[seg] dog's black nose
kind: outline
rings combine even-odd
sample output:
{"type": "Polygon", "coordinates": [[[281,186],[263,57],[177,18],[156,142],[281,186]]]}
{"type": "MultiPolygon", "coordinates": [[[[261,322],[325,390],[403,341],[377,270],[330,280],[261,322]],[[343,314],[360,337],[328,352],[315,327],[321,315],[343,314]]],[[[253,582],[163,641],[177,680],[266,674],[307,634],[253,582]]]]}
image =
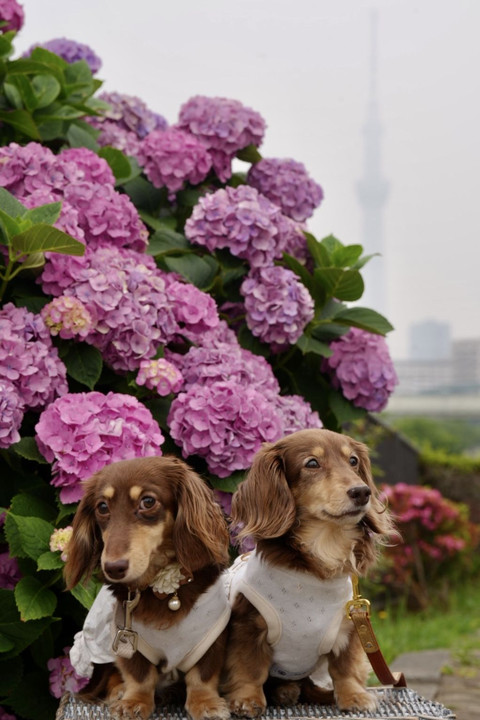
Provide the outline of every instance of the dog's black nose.
{"type": "Polygon", "coordinates": [[[124,578],[128,569],[129,564],[128,560],[122,559],[112,562],[105,562],[104,567],[104,571],[108,578],[114,580],[120,580],[124,578]]]}
{"type": "Polygon", "coordinates": [[[354,501],[355,505],[359,506],[359,507],[367,504],[371,495],[371,491],[369,487],[365,485],[352,487],[347,491],[347,495],[354,501]]]}

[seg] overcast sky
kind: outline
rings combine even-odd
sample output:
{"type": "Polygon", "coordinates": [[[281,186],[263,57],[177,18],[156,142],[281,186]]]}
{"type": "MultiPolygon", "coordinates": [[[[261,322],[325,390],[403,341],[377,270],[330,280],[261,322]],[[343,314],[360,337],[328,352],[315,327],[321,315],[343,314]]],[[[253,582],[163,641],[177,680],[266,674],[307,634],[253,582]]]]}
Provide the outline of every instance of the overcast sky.
{"type": "Polygon", "coordinates": [[[89,44],[104,61],[98,76],[104,81],[103,89],[139,96],[153,109],[175,123],[181,104],[195,94],[235,98],[261,113],[268,125],[262,153],[266,157],[289,157],[302,162],[324,190],[326,198],[309,223],[309,229],[319,238],[331,233],[347,244],[362,242],[362,214],[355,187],[363,172],[363,128],[366,118],[369,87],[371,14],[378,11],[378,98],[382,129],[382,170],[391,187],[385,210],[384,264],[388,290],[386,314],[396,329],[388,338],[393,357],[406,357],[408,326],[430,318],[450,324],[453,339],[480,338],[480,182],[480,82],[480,0],[174,0],[21,0],[27,20],[15,43],[18,55],[35,42],[65,37],[89,44]]]}

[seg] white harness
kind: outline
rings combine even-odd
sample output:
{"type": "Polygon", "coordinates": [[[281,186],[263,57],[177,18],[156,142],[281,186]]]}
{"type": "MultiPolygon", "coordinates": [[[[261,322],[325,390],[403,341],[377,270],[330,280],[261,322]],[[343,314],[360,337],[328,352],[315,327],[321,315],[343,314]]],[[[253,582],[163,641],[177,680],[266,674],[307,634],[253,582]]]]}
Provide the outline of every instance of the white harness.
{"type": "MultiPolygon", "coordinates": [[[[194,666],[211,646],[225,628],[230,616],[230,609],[224,590],[224,581],[221,575],[197,600],[187,615],[179,622],[170,627],[162,629],[153,628],[138,621],[133,612],[131,630],[138,635],[138,651],[145,655],[156,666],[162,661],[162,672],[168,673],[176,669],[186,672],[194,666]]],[[[75,670],[80,676],[91,677],[93,670],[93,664],[101,664],[115,661],[116,654],[111,647],[118,630],[118,622],[123,616],[122,608],[108,588],[103,585],[88,613],[82,630],[76,633],[73,646],[70,651],[70,660],[75,670]]]]}
{"type": "Polygon", "coordinates": [[[242,593],[256,608],[266,621],[268,628],[267,638],[274,651],[270,675],[279,678],[297,680],[310,675],[316,667],[319,657],[329,652],[335,643],[344,614],[344,606],[352,596],[352,584],[349,575],[329,580],[320,580],[308,573],[270,565],[254,551],[237,559],[228,572],[227,589],[232,606],[238,593],[242,593]]]}

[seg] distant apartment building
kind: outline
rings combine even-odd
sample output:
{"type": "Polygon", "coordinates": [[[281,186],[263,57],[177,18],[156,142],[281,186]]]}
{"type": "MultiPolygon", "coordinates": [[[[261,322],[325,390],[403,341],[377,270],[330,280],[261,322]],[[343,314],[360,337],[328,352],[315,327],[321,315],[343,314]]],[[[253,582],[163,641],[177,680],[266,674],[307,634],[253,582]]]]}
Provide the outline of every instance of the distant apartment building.
{"type": "Polygon", "coordinates": [[[395,366],[399,380],[399,384],[396,390],[396,395],[418,395],[425,394],[436,395],[480,393],[480,338],[474,339],[450,341],[450,333],[448,325],[431,321],[412,326],[409,337],[410,347],[410,359],[396,361],[395,366]]]}

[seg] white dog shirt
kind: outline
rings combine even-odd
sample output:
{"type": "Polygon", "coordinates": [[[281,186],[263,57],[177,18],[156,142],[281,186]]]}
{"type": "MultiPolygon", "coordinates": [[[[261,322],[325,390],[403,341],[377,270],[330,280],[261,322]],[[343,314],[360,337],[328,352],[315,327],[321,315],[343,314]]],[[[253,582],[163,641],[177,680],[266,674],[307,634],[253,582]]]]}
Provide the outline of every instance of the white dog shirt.
{"type": "Polygon", "coordinates": [[[273,657],[269,675],[284,679],[296,680],[311,675],[320,657],[331,650],[337,637],[343,617],[347,601],[352,598],[352,584],[349,576],[326,580],[320,580],[308,573],[270,565],[264,561],[254,551],[238,558],[227,573],[227,590],[232,605],[237,594],[241,593],[251,602],[264,618],[268,626],[268,640],[273,650],[273,657]]]}
{"type": "MultiPolygon", "coordinates": [[[[134,611],[132,617],[132,630],[138,633],[142,640],[149,648],[149,656],[154,658],[157,664],[163,661],[162,672],[169,673],[176,669],[186,672],[201,658],[225,628],[230,616],[230,608],[225,594],[223,577],[219,577],[217,581],[201,594],[188,614],[178,623],[170,627],[162,629],[153,628],[136,620],[134,611]]],[[[76,633],[70,653],[70,660],[77,673],[84,677],[91,677],[93,670],[93,663],[101,664],[115,661],[116,655],[111,647],[117,629],[115,621],[119,604],[107,586],[103,586],[97,596],[88,613],[82,630],[76,633]]]]}

